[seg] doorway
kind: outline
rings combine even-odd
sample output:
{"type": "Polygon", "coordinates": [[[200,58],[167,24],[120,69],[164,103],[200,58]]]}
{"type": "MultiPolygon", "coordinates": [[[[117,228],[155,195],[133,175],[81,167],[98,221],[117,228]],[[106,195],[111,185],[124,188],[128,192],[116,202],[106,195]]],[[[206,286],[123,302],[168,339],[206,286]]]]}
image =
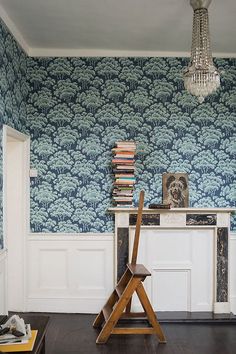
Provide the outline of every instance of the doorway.
{"type": "Polygon", "coordinates": [[[6,286],[5,293],[7,308],[8,311],[26,311],[26,271],[27,267],[26,246],[26,240],[29,230],[29,167],[30,145],[30,140],[29,136],[25,135],[10,127],[4,125],[3,128],[3,226],[4,246],[7,250],[6,263],[6,286]]]}

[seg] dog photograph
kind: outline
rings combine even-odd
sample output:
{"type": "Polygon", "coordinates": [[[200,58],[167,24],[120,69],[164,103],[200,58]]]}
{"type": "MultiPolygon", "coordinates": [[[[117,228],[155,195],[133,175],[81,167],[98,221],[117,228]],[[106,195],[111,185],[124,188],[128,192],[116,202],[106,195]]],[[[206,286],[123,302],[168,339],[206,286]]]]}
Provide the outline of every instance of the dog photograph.
{"type": "Polygon", "coordinates": [[[165,204],[170,204],[171,209],[172,208],[177,208],[188,207],[189,205],[189,196],[188,181],[188,177],[187,173],[164,173],[162,177],[163,202],[165,204]]]}

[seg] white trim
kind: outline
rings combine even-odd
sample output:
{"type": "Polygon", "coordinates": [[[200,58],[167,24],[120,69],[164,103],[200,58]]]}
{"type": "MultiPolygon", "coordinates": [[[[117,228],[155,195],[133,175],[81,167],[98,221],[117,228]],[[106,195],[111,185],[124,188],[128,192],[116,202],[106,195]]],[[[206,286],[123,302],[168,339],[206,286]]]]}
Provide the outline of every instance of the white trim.
{"type": "Polygon", "coordinates": [[[90,241],[109,241],[114,239],[114,233],[29,233],[28,241],[44,241],[46,242],[49,241],[79,241],[83,240],[90,241]]]}
{"type": "MultiPolygon", "coordinates": [[[[163,213],[170,213],[168,212],[175,213],[180,212],[191,213],[195,214],[196,213],[212,213],[210,212],[219,213],[227,213],[236,212],[236,208],[234,207],[227,207],[223,208],[217,207],[208,207],[210,208],[204,207],[190,207],[186,208],[180,208],[160,209],[156,209],[144,208],[143,211],[144,215],[146,213],[156,214],[163,213]]],[[[136,213],[138,212],[138,208],[133,207],[129,208],[115,207],[114,208],[110,208],[107,210],[114,213],[119,212],[132,213],[136,213]]]]}
{"type": "Polygon", "coordinates": [[[97,314],[103,306],[107,299],[109,295],[108,293],[107,296],[99,298],[98,297],[90,298],[76,298],[65,296],[61,297],[42,297],[44,296],[36,297],[29,297],[27,307],[27,311],[34,312],[52,312],[61,313],[59,312],[66,313],[82,313],[97,314]]]}
{"type": "Polygon", "coordinates": [[[234,260],[236,255],[235,250],[236,232],[232,231],[231,231],[229,235],[229,293],[230,309],[233,314],[236,314],[236,295],[235,291],[236,287],[235,274],[235,264],[234,260]]]}
{"type": "Polygon", "coordinates": [[[137,51],[128,50],[94,49],[71,49],[49,48],[43,48],[31,47],[28,52],[29,56],[34,57],[189,57],[191,53],[187,52],[178,52],[156,51],[141,51],[143,50],[137,51]]]}
{"type": "MultiPolygon", "coordinates": [[[[29,47],[28,55],[31,57],[185,57],[190,57],[190,52],[156,51],[149,51],[115,50],[89,49],[71,49],[49,48],[45,48],[29,47]]],[[[236,53],[213,53],[213,56],[217,58],[236,58],[236,53]]]]}
{"type": "Polygon", "coordinates": [[[7,255],[7,249],[1,249],[0,252],[0,262],[5,260],[5,259],[7,255]]]}
{"type": "Polygon", "coordinates": [[[22,141],[22,142],[28,140],[30,137],[27,135],[18,131],[15,129],[9,126],[4,124],[3,127],[3,136],[5,133],[5,137],[7,136],[22,141]]]}
{"type": "Polygon", "coordinates": [[[231,240],[236,240],[236,231],[231,231],[229,234],[231,240]]]}
{"type": "MultiPolygon", "coordinates": [[[[141,229],[152,229],[164,230],[168,229],[170,230],[183,229],[189,229],[193,230],[206,229],[217,229],[217,226],[215,225],[186,225],[182,224],[184,225],[168,226],[150,225],[141,225],[141,229]]],[[[130,226],[130,229],[135,229],[135,225],[131,225],[133,226],[130,226]]]]}
{"type": "Polygon", "coordinates": [[[0,249],[0,262],[2,260],[6,257],[7,249],[6,248],[4,249],[0,249]]]}
{"type": "Polygon", "coordinates": [[[5,249],[1,249],[0,252],[0,314],[8,315],[7,306],[7,299],[5,294],[5,290],[7,285],[6,272],[7,253],[7,250],[5,249]]]}
{"type": "Polygon", "coordinates": [[[214,305],[214,307],[213,311],[215,314],[230,313],[230,303],[228,302],[215,302],[214,305]]]}
{"type": "Polygon", "coordinates": [[[236,312],[236,296],[231,296],[230,299],[230,309],[231,311],[235,316],[236,312]]]}
{"type": "Polygon", "coordinates": [[[29,55],[30,48],[28,44],[25,40],[21,33],[17,27],[10,18],[5,10],[1,4],[0,3],[0,8],[1,18],[11,33],[14,37],[17,42],[22,48],[27,55],[29,55]]]}
{"type": "MultiPolygon", "coordinates": [[[[3,166],[3,242],[6,249],[7,249],[7,227],[6,223],[7,217],[7,212],[6,179],[7,178],[6,171],[7,151],[6,153],[7,145],[7,138],[12,138],[19,142],[23,143],[24,154],[23,163],[24,163],[22,175],[23,175],[22,182],[23,189],[22,194],[24,197],[24,201],[22,205],[23,231],[23,278],[23,307],[25,310],[26,302],[26,289],[27,281],[26,276],[27,262],[27,258],[26,237],[29,232],[30,224],[29,219],[30,221],[29,211],[30,213],[30,192],[29,177],[30,155],[30,137],[4,124],[2,132],[3,166]]],[[[7,286],[6,288],[6,295],[7,293],[7,286]]],[[[6,280],[7,282],[7,275],[6,280]]]]}

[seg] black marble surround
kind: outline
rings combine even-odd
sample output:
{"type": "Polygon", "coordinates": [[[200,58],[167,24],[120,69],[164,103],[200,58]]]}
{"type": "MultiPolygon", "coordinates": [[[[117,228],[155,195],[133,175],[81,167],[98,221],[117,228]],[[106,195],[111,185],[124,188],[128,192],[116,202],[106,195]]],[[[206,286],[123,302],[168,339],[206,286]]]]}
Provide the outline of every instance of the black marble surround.
{"type": "Polygon", "coordinates": [[[227,302],[228,300],[228,228],[224,227],[220,228],[217,228],[217,279],[216,300],[218,302],[227,302]]]}
{"type": "MultiPolygon", "coordinates": [[[[146,226],[156,225],[159,226],[160,224],[160,214],[143,214],[142,217],[142,221],[141,225],[146,226]]],[[[129,217],[129,225],[131,226],[135,226],[136,224],[137,218],[137,214],[130,214],[129,217]]]]}
{"type": "Polygon", "coordinates": [[[126,264],[128,263],[129,259],[129,228],[125,227],[123,228],[119,227],[118,229],[117,227],[117,282],[121,277],[126,269],[126,264]]]}
{"type": "Polygon", "coordinates": [[[197,225],[201,226],[206,225],[213,225],[213,226],[217,225],[217,215],[215,214],[187,214],[186,217],[186,225],[197,225]]]}

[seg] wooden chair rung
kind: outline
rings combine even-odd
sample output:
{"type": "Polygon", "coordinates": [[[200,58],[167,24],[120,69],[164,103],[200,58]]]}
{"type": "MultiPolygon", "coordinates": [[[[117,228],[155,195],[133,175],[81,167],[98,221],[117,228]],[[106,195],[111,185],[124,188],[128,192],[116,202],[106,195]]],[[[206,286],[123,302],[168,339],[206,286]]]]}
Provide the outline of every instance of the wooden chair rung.
{"type": "Polygon", "coordinates": [[[110,304],[106,304],[103,308],[102,311],[106,322],[108,320],[111,314],[113,309],[111,309],[113,308],[108,305],[110,304]]]}
{"type": "Polygon", "coordinates": [[[116,292],[119,298],[121,297],[124,291],[125,287],[123,284],[118,284],[115,289],[116,292]]]}
{"type": "Polygon", "coordinates": [[[154,329],[153,328],[143,327],[123,327],[125,328],[119,327],[117,327],[113,329],[111,333],[114,334],[154,334],[156,333],[154,329]]]}
{"type": "Polygon", "coordinates": [[[147,315],[146,312],[130,312],[128,313],[124,313],[121,315],[121,319],[133,319],[131,318],[135,319],[139,318],[143,320],[143,319],[147,319],[147,315]]]}

